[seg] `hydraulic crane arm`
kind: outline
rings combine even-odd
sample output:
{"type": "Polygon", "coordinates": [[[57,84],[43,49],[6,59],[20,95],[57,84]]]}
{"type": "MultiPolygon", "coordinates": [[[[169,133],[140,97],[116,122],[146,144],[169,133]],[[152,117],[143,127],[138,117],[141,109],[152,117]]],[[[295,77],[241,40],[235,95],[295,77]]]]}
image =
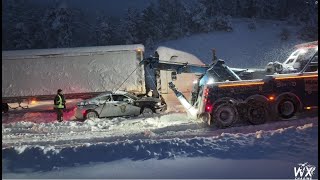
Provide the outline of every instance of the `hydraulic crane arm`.
{"type": "Polygon", "coordinates": [[[150,69],[156,69],[161,70],[174,71],[178,73],[176,74],[187,73],[192,73],[205,74],[206,72],[209,68],[209,66],[205,65],[199,65],[186,63],[182,63],[166,61],[160,61],[158,58],[154,57],[144,58],[140,63],[140,65],[143,64],[148,66],[149,64],[150,69]]]}

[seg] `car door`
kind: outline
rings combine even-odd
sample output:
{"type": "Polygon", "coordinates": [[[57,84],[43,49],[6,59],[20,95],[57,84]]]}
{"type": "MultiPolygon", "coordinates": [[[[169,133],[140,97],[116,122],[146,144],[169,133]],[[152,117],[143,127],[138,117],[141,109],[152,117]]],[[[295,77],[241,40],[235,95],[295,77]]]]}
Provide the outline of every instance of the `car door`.
{"type": "Polygon", "coordinates": [[[127,111],[126,109],[126,115],[139,115],[140,113],[141,108],[137,106],[135,106],[133,105],[134,101],[133,99],[125,95],[123,96],[125,96],[124,101],[127,103],[126,107],[127,111]]]}
{"type": "Polygon", "coordinates": [[[116,116],[127,116],[136,115],[140,114],[140,108],[132,105],[132,104],[130,103],[134,101],[130,98],[126,96],[122,95],[112,95],[113,100],[114,104],[113,103],[115,113],[119,114],[116,116]]]}
{"type": "Polygon", "coordinates": [[[108,96],[100,97],[99,97],[98,101],[99,103],[99,107],[96,108],[96,110],[99,115],[99,117],[111,117],[115,116],[113,110],[113,102],[111,96],[112,95],[106,95],[108,96]]]}

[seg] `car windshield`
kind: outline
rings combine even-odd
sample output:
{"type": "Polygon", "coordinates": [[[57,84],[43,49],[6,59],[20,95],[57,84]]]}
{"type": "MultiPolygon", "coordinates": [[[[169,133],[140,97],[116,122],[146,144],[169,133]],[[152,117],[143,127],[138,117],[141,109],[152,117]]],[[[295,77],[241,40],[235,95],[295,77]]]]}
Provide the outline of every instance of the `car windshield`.
{"type": "Polygon", "coordinates": [[[310,59],[310,58],[314,56],[317,51],[315,48],[309,48],[311,49],[306,49],[305,52],[300,54],[296,62],[306,61],[310,59]]]}
{"type": "Polygon", "coordinates": [[[140,99],[138,97],[132,94],[128,93],[126,93],[125,96],[129,96],[128,97],[133,99],[134,100],[140,99]]]}
{"type": "Polygon", "coordinates": [[[111,99],[110,94],[107,94],[103,93],[105,94],[101,94],[97,96],[90,99],[88,100],[99,100],[97,99],[102,100],[110,100],[111,99]]]}

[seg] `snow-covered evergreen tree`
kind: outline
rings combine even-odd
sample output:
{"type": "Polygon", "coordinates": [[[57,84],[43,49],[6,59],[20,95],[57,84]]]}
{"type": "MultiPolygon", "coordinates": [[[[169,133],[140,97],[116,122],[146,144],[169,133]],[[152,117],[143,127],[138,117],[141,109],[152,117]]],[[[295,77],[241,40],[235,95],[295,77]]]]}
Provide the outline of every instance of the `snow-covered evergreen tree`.
{"type": "Polygon", "coordinates": [[[226,15],[218,15],[215,17],[214,28],[216,30],[228,31],[229,32],[233,30],[232,25],[231,17],[230,15],[224,16],[226,15]]]}
{"type": "Polygon", "coordinates": [[[126,45],[127,44],[141,43],[141,40],[139,36],[140,31],[142,31],[141,26],[140,28],[141,22],[141,16],[138,10],[130,8],[128,8],[126,15],[124,19],[121,24],[120,29],[124,41],[126,45]]]}
{"type": "Polygon", "coordinates": [[[72,45],[72,35],[73,31],[72,22],[72,13],[71,9],[69,9],[65,3],[58,3],[57,2],[56,7],[48,9],[46,12],[44,17],[42,21],[42,27],[46,35],[46,41],[48,42],[47,47],[50,48],[67,47],[71,47],[72,45]]]}
{"type": "Polygon", "coordinates": [[[16,49],[30,49],[32,46],[31,38],[29,30],[24,23],[20,22],[22,23],[17,23],[15,28],[13,32],[12,33],[12,44],[15,50],[16,49]]]}
{"type": "Polygon", "coordinates": [[[186,19],[189,17],[188,14],[187,10],[183,3],[179,0],[159,0],[159,13],[161,16],[160,22],[164,28],[164,35],[165,37],[174,38],[180,37],[186,34],[189,30],[188,23],[189,19],[186,19]]]}
{"type": "Polygon", "coordinates": [[[102,15],[103,16],[98,17],[96,23],[95,30],[95,34],[94,32],[95,37],[96,45],[100,46],[101,45],[108,45],[112,44],[112,38],[113,28],[110,21],[106,16],[102,15]]]}
{"type": "Polygon", "coordinates": [[[216,15],[224,13],[222,12],[223,6],[223,0],[200,0],[198,1],[202,4],[204,4],[202,5],[206,7],[206,13],[209,18],[210,18],[216,15]]]}
{"type": "Polygon", "coordinates": [[[4,49],[25,49],[34,48],[36,43],[35,36],[38,32],[39,23],[38,18],[40,14],[38,9],[27,1],[23,0],[11,0],[3,2],[3,11],[2,22],[3,24],[2,29],[2,33],[4,49]]]}
{"type": "Polygon", "coordinates": [[[155,40],[159,40],[163,38],[163,32],[164,28],[160,22],[161,20],[155,4],[151,3],[147,8],[142,11],[142,20],[141,28],[143,29],[142,34],[143,39],[141,40],[144,42],[152,42],[155,40]]]}
{"type": "Polygon", "coordinates": [[[256,1],[255,3],[257,7],[258,11],[257,14],[258,16],[256,17],[267,19],[279,19],[281,15],[281,11],[286,11],[283,9],[279,9],[281,8],[280,3],[282,1],[276,0],[254,0],[256,1]]]}

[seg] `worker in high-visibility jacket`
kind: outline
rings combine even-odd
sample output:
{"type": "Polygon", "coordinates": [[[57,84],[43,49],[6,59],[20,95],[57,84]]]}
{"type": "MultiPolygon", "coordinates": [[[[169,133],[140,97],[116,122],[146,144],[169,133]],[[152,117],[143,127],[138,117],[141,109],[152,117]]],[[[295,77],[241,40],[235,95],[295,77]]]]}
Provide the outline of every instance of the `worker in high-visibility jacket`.
{"type": "Polygon", "coordinates": [[[63,120],[63,109],[67,108],[66,107],[65,104],[66,102],[63,94],[61,89],[58,89],[57,91],[57,95],[55,96],[54,103],[54,108],[56,112],[57,116],[57,121],[62,122],[63,120]]]}

